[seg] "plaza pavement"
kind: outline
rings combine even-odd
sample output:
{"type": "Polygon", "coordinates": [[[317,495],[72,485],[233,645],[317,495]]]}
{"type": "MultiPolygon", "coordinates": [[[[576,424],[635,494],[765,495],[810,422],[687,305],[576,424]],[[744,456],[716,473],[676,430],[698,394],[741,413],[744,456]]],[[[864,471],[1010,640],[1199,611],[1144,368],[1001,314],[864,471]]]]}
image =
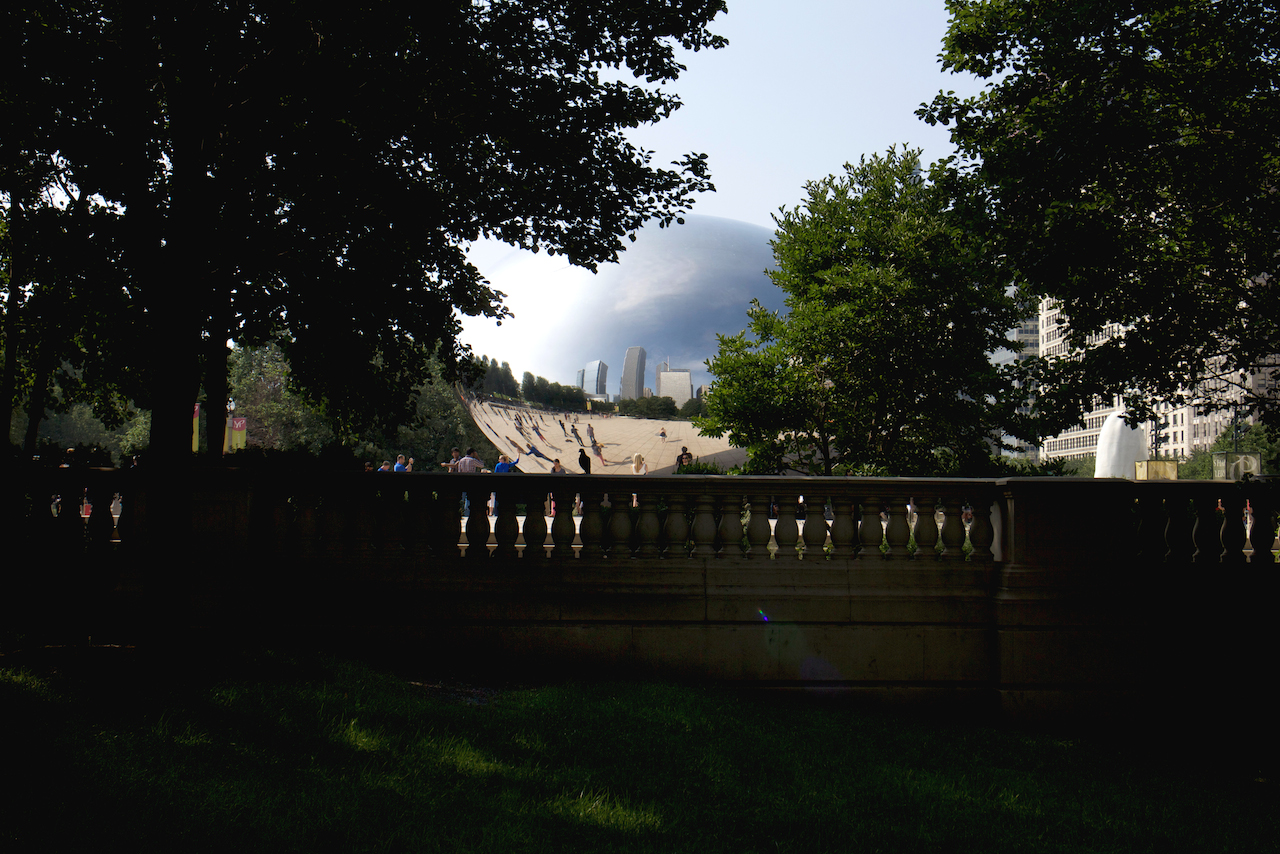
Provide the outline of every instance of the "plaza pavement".
{"type": "MultiPolygon", "coordinates": [[[[713,462],[726,470],[747,460],[745,450],[731,447],[726,439],[701,437],[689,421],[663,421],[608,414],[588,413],[567,414],[544,411],[500,401],[480,401],[464,395],[463,401],[475,422],[497,447],[514,459],[518,456],[521,471],[545,473],[550,471],[551,463],[527,451],[530,444],[552,460],[558,458],[569,473],[582,474],[578,459],[579,443],[569,430],[575,425],[591,462],[593,474],[626,474],[631,472],[632,455],[638,452],[643,455],[651,474],[671,474],[682,447],[686,445],[696,461],[713,462]],[[588,423],[593,428],[607,464],[602,467],[599,459],[592,454],[587,431],[588,423]],[[665,444],[659,434],[665,427],[667,435],[665,444]]],[[[484,464],[491,469],[498,461],[485,459],[484,464]]]]}

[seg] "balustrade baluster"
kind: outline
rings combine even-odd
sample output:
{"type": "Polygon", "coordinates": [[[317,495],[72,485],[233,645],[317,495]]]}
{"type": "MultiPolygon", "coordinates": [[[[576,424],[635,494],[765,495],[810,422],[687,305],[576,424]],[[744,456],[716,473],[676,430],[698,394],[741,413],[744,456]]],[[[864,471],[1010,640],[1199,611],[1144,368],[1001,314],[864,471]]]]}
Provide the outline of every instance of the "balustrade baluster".
{"type": "Polygon", "coordinates": [[[828,532],[828,527],[825,517],[825,495],[806,493],[806,514],[805,525],[802,533],[804,545],[804,558],[811,560],[822,560],[826,559],[825,548],[828,532]]]}
{"type": "Polygon", "coordinates": [[[632,531],[631,508],[631,495],[627,493],[613,493],[610,498],[611,510],[608,519],[607,535],[606,539],[607,553],[611,558],[621,560],[630,558],[632,553],[631,540],[632,531]]]}
{"type": "Polygon", "coordinates": [[[1219,556],[1220,562],[1226,564],[1242,564],[1246,562],[1243,550],[1245,539],[1244,497],[1238,489],[1230,489],[1221,502],[1224,512],[1224,516],[1220,530],[1220,539],[1222,550],[1219,556]]]}
{"type": "Polygon", "coordinates": [[[754,494],[750,496],[750,517],[746,532],[749,546],[745,556],[752,559],[769,558],[769,543],[771,536],[769,513],[770,502],[769,496],[754,494]]]}
{"type": "Polygon", "coordinates": [[[57,542],[61,549],[68,553],[78,554],[85,549],[85,526],[80,503],[82,491],[78,489],[61,492],[56,522],[57,542]]]}
{"type": "Polygon", "coordinates": [[[559,559],[574,559],[573,541],[575,534],[574,516],[575,492],[570,488],[558,485],[553,491],[555,515],[551,526],[552,538],[554,545],[551,557],[559,559]]]}
{"type": "Polygon", "coordinates": [[[520,529],[517,512],[516,487],[504,484],[494,486],[494,496],[496,507],[496,518],[493,532],[496,545],[494,557],[508,559],[518,557],[517,542],[520,533],[520,529]]]}
{"type": "Polygon", "coordinates": [[[546,545],[548,529],[545,512],[546,493],[540,489],[523,488],[521,492],[523,502],[526,506],[525,520],[522,531],[525,545],[523,556],[525,560],[546,560],[546,545]]]}
{"type": "Polygon", "coordinates": [[[717,527],[715,519],[715,505],[713,497],[708,494],[700,494],[697,499],[693,522],[691,529],[691,538],[693,542],[693,547],[690,553],[692,557],[711,557],[715,555],[717,550],[717,527]]]}
{"type": "Polygon", "coordinates": [[[114,520],[111,513],[111,497],[113,492],[99,480],[99,485],[91,488],[87,494],[87,500],[92,509],[86,527],[87,540],[89,551],[97,556],[109,551],[114,531],[114,520]]]}
{"type": "Polygon", "coordinates": [[[1196,563],[1216,563],[1220,561],[1221,551],[1220,527],[1216,517],[1217,501],[1209,497],[1198,495],[1194,500],[1196,519],[1192,534],[1192,538],[1195,549],[1191,559],[1196,563]]]}
{"type": "Polygon", "coordinates": [[[843,495],[834,496],[830,498],[833,518],[829,527],[832,559],[848,559],[855,555],[857,548],[857,524],[854,518],[855,505],[851,498],[843,495]]]}
{"type": "Polygon", "coordinates": [[[859,527],[859,558],[865,560],[881,560],[885,557],[881,550],[881,545],[884,538],[884,530],[881,519],[882,501],[877,495],[860,498],[861,512],[861,521],[859,527]]]}
{"type": "Polygon", "coordinates": [[[688,550],[689,526],[686,517],[686,505],[683,494],[677,490],[667,494],[668,511],[663,527],[663,556],[672,559],[680,559],[688,556],[688,550]]]}
{"type": "MultiPolygon", "coordinates": [[[[491,529],[486,507],[487,497],[473,486],[467,490],[469,499],[470,511],[466,525],[467,546],[465,557],[474,560],[486,559],[490,556],[488,544],[491,529]]],[[[465,474],[459,476],[470,478],[474,482],[480,478],[465,474]]]]}
{"type": "Polygon", "coordinates": [[[888,545],[888,559],[896,561],[905,560],[911,558],[914,550],[910,547],[911,529],[907,519],[909,510],[907,500],[903,498],[893,498],[888,505],[888,523],[885,530],[885,535],[888,545]]]}
{"type": "Polygon", "coordinates": [[[581,493],[583,506],[579,532],[582,545],[581,559],[592,560],[600,558],[603,553],[603,540],[606,524],[602,502],[602,493],[594,489],[584,489],[581,493]]]}
{"type": "Polygon", "coordinates": [[[744,504],[743,496],[738,494],[722,497],[720,503],[720,521],[717,534],[720,547],[718,557],[738,558],[744,554],[741,544],[744,534],[744,529],[742,523],[742,515],[744,504]]]}
{"type": "Polygon", "coordinates": [[[1137,527],[1135,535],[1137,558],[1140,562],[1147,563],[1161,562],[1165,559],[1166,547],[1164,541],[1164,532],[1166,524],[1164,501],[1148,487],[1136,502],[1137,527]]]}
{"type": "Polygon", "coordinates": [[[642,490],[638,495],[639,510],[635,530],[635,539],[636,543],[635,558],[655,558],[661,555],[660,539],[661,535],[661,524],[657,510],[658,495],[651,490],[642,490]]]}
{"type": "Polygon", "coordinates": [[[428,512],[426,524],[427,543],[434,557],[441,560],[455,560],[460,556],[459,545],[461,529],[460,492],[455,489],[439,489],[433,496],[429,494],[428,512]]]}
{"type": "Polygon", "coordinates": [[[1277,561],[1272,549],[1276,539],[1276,528],[1272,521],[1275,508],[1268,486],[1252,491],[1249,497],[1253,520],[1249,538],[1252,549],[1251,563],[1273,564],[1277,561]]]}
{"type": "Polygon", "coordinates": [[[1192,560],[1195,549],[1193,534],[1196,521],[1194,501],[1184,498],[1171,497],[1164,503],[1167,516],[1165,527],[1166,562],[1177,563],[1186,563],[1192,560]]]}
{"type": "Polygon", "coordinates": [[[943,499],[942,506],[945,515],[941,534],[943,547],[940,557],[942,561],[963,561],[965,556],[963,550],[966,534],[963,518],[963,503],[960,499],[948,497],[943,499]]]}
{"type": "Polygon", "coordinates": [[[776,495],[777,507],[777,517],[774,529],[774,536],[777,546],[776,559],[783,560],[794,560],[799,558],[796,546],[800,536],[798,523],[796,518],[798,499],[798,495],[794,492],[776,495]]]}
{"type": "Polygon", "coordinates": [[[972,546],[972,551],[969,558],[971,562],[978,562],[989,563],[993,558],[991,547],[994,537],[994,531],[990,520],[991,508],[991,503],[988,497],[981,495],[971,499],[973,517],[969,532],[969,540],[972,546]]]}
{"type": "Polygon", "coordinates": [[[915,556],[916,560],[933,561],[938,560],[937,544],[939,537],[939,530],[937,521],[938,499],[934,496],[929,496],[914,505],[917,517],[914,533],[917,546],[915,556]]]}

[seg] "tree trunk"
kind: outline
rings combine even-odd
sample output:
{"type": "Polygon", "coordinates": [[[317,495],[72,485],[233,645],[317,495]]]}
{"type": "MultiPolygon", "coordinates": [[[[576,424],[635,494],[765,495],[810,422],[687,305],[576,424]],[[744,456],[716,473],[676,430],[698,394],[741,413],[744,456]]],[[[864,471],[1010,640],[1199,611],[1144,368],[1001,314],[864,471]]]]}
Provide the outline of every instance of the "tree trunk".
{"type": "Polygon", "coordinates": [[[4,360],[3,371],[0,377],[0,426],[5,432],[4,445],[6,452],[12,439],[13,402],[16,388],[16,368],[19,350],[19,335],[18,318],[22,308],[21,296],[30,280],[29,270],[25,262],[27,255],[26,228],[23,214],[30,203],[30,194],[24,189],[10,193],[9,230],[10,254],[9,291],[6,299],[4,329],[4,360]]]}
{"type": "Polygon", "coordinates": [[[23,445],[24,457],[29,460],[34,455],[37,446],[39,425],[44,419],[48,389],[53,363],[49,346],[39,348],[36,359],[36,374],[28,405],[28,422],[23,445]]]}

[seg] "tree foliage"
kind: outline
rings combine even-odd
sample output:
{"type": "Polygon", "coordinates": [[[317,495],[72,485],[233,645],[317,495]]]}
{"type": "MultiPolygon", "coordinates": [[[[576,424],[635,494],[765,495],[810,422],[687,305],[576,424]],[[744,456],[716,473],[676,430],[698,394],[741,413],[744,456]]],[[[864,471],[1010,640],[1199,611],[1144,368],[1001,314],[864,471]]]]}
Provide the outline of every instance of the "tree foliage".
{"type": "MultiPolygon", "coordinates": [[[[1222,376],[1224,392],[1237,385],[1240,372],[1266,371],[1280,348],[1280,281],[1277,277],[1280,157],[1280,10],[1261,0],[1139,0],[1132,2],[1029,0],[947,0],[951,18],[942,56],[944,67],[990,80],[980,96],[966,99],[942,93],[919,112],[928,122],[947,124],[968,168],[982,180],[994,199],[991,210],[1002,250],[1013,263],[1028,294],[1056,299],[1070,327],[1069,345],[1088,349],[1078,361],[1057,361],[1039,389],[1048,407],[1063,412],[1062,427],[1092,405],[1093,398],[1127,393],[1129,410],[1138,421],[1151,417],[1153,398],[1180,402],[1193,392],[1212,393],[1201,381],[1222,376]],[[1097,342],[1115,324],[1124,334],[1097,342]]],[[[1247,389],[1252,406],[1277,407],[1276,395],[1247,389]]],[[[1203,403],[1227,405],[1230,393],[1203,403]]]]}
{"type": "Polygon", "coordinates": [[[715,378],[707,403],[707,416],[696,421],[704,435],[724,436],[750,452],[750,471],[765,473],[792,467],[811,474],[856,473],[919,475],[973,470],[989,459],[993,441],[1005,434],[1028,438],[1030,423],[1020,421],[1015,409],[1026,396],[1014,386],[1012,368],[996,368],[989,359],[1025,311],[1006,295],[1006,272],[973,223],[980,221],[981,199],[968,194],[966,183],[942,164],[923,175],[917,151],[893,149],[846,167],[845,174],[807,183],[805,204],[775,216],[778,230],[772,244],[778,268],[768,275],[786,294],[786,313],[771,312],[753,301],[748,331],[720,338],[719,352],[707,365],[715,378]]]}
{"type": "Polygon", "coordinates": [[[457,315],[505,317],[501,297],[466,258],[466,245],[484,236],[564,256],[585,268],[615,258],[624,237],[652,218],[666,225],[688,209],[695,194],[710,188],[704,155],[690,154],[671,168],[660,168],[623,136],[627,128],[664,119],[680,102],[658,86],[679,76],[674,47],[716,48],[724,42],[706,29],[723,0],[501,0],[311,6],[280,0],[175,4],[113,0],[47,1],[6,6],[0,24],[14,71],[0,79],[0,195],[26,192],[12,176],[55,155],[65,160],[69,186],[121,215],[119,286],[140,305],[143,324],[134,339],[148,341],[154,452],[176,457],[184,446],[187,414],[201,383],[214,410],[226,398],[227,339],[250,345],[277,339],[289,359],[295,382],[346,436],[396,423],[412,413],[410,391],[437,360],[451,375],[470,364],[457,315]]]}
{"type": "Polygon", "coordinates": [[[622,399],[618,404],[618,412],[623,415],[660,420],[671,420],[681,416],[673,398],[652,396],[648,397],[629,399],[622,399]]]}

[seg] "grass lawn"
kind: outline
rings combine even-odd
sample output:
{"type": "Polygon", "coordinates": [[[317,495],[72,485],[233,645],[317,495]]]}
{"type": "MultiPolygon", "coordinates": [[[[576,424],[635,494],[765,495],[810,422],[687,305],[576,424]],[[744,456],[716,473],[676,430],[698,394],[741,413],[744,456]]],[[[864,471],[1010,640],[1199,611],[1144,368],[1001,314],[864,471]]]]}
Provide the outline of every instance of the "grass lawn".
{"type": "Polygon", "coordinates": [[[1219,762],[1171,742],[1164,748],[1126,746],[1122,740],[1034,733],[876,711],[806,695],[749,693],[730,689],[624,682],[517,687],[477,686],[385,671],[342,658],[266,651],[162,662],[126,649],[79,649],[0,657],[0,719],[8,736],[3,769],[10,793],[0,798],[0,851],[285,851],[996,852],[1277,851],[1280,829],[1276,782],[1247,762],[1219,762]]]}

